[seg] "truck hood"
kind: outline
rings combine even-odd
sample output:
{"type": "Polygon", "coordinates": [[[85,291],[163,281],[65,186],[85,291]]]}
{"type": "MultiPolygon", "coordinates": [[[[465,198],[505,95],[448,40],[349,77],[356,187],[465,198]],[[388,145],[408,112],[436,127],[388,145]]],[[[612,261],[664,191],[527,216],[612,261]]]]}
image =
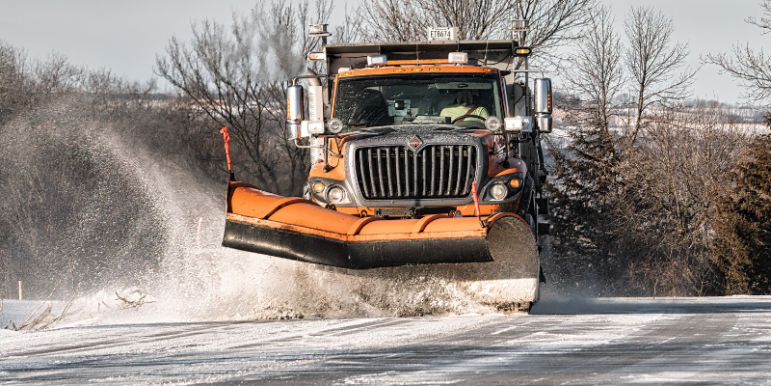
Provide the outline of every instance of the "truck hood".
{"type": "Polygon", "coordinates": [[[416,125],[396,125],[378,126],[365,129],[355,132],[367,135],[380,135],[396,133],[397,134],[427,134],[450,133],[458,133],[464,135],[477,134],[488,135],[492,133],[488,130],[475,127],[464,127],[446,124],[418,124],[416,125]]]}

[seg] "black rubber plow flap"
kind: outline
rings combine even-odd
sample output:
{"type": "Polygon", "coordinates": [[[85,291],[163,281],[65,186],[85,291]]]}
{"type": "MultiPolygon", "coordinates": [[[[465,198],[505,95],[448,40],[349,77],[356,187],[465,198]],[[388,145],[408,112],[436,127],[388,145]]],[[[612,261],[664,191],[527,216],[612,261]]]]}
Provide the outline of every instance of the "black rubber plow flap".
{"type": "MultiPolygon", "coordinates": [[[[522,255],[522,261],[515,265],[518,277],[537,277],[537,261],[533,257],[534,240],[530,230],[521,220],[513,216],[500,218],[489,227],[486,237],[395,239],[368,241],[345,241],[271,227],[263,226],[231,219],[227,220],[223,242],[224,246],[241,250],[306,262],[350,269],[366,269],[407,265],[457,263],[482,263],[497,260],[518,260],[517,255],[522,255]]],[[[514,272],[507,272],[509,276],[514,272]]]]}

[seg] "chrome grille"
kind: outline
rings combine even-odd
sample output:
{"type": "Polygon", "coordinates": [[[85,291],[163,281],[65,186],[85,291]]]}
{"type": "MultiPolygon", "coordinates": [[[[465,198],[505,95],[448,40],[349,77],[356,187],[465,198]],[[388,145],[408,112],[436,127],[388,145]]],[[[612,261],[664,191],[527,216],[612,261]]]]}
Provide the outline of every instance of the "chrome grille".
{"type": "Polygon", "coordinates": [[[405,146],[385,146],[361,148],[356,149],[355,158],[356,171],[359,188],[365,199],[421,198],[458,198],[467,197],[471,191],[471,185],[476,176],[477,162],[477,150],[475,145],[429,145],[416,152],[405,146]]]}

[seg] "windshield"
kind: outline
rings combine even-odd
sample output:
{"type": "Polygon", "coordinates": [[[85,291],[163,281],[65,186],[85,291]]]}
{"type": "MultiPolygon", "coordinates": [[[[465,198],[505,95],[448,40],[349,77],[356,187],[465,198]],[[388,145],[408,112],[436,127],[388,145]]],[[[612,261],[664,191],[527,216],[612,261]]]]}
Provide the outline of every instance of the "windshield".
{"type": "Polygon", "coordinates": [[[355,131],[363,128],[388,125],[429,124],[454,124],[464,126],[481,125],[490,116],[495,116],[502,120],[502,108],[499,83],[496,74],[420,74],[414,75],[357,77],[338,79],[333,117],[342,120],[345,131],[355,131]]]}

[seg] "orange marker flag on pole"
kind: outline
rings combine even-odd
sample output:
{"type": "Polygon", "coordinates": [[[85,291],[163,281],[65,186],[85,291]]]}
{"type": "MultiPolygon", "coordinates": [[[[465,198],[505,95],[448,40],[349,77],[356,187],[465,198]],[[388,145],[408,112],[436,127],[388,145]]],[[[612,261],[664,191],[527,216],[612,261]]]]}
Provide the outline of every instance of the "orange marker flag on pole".
{"type": "Polygon", "coordinates": [[[481,214],[478,198],[476,184],[475,180],[474,182],[473,180],[472,185],[473,199],[475,207],[475,216],[479,217],[481,214]]]}
{"type": "Polygon", "coordinates": [[[227,127],[223,127],[219,132],[223,134],[224,140],[224,144],[227,158],[228,168],[229,171],[232,171],[231,165],[231,161],[229,145],[230,138],[227,127]]]}

